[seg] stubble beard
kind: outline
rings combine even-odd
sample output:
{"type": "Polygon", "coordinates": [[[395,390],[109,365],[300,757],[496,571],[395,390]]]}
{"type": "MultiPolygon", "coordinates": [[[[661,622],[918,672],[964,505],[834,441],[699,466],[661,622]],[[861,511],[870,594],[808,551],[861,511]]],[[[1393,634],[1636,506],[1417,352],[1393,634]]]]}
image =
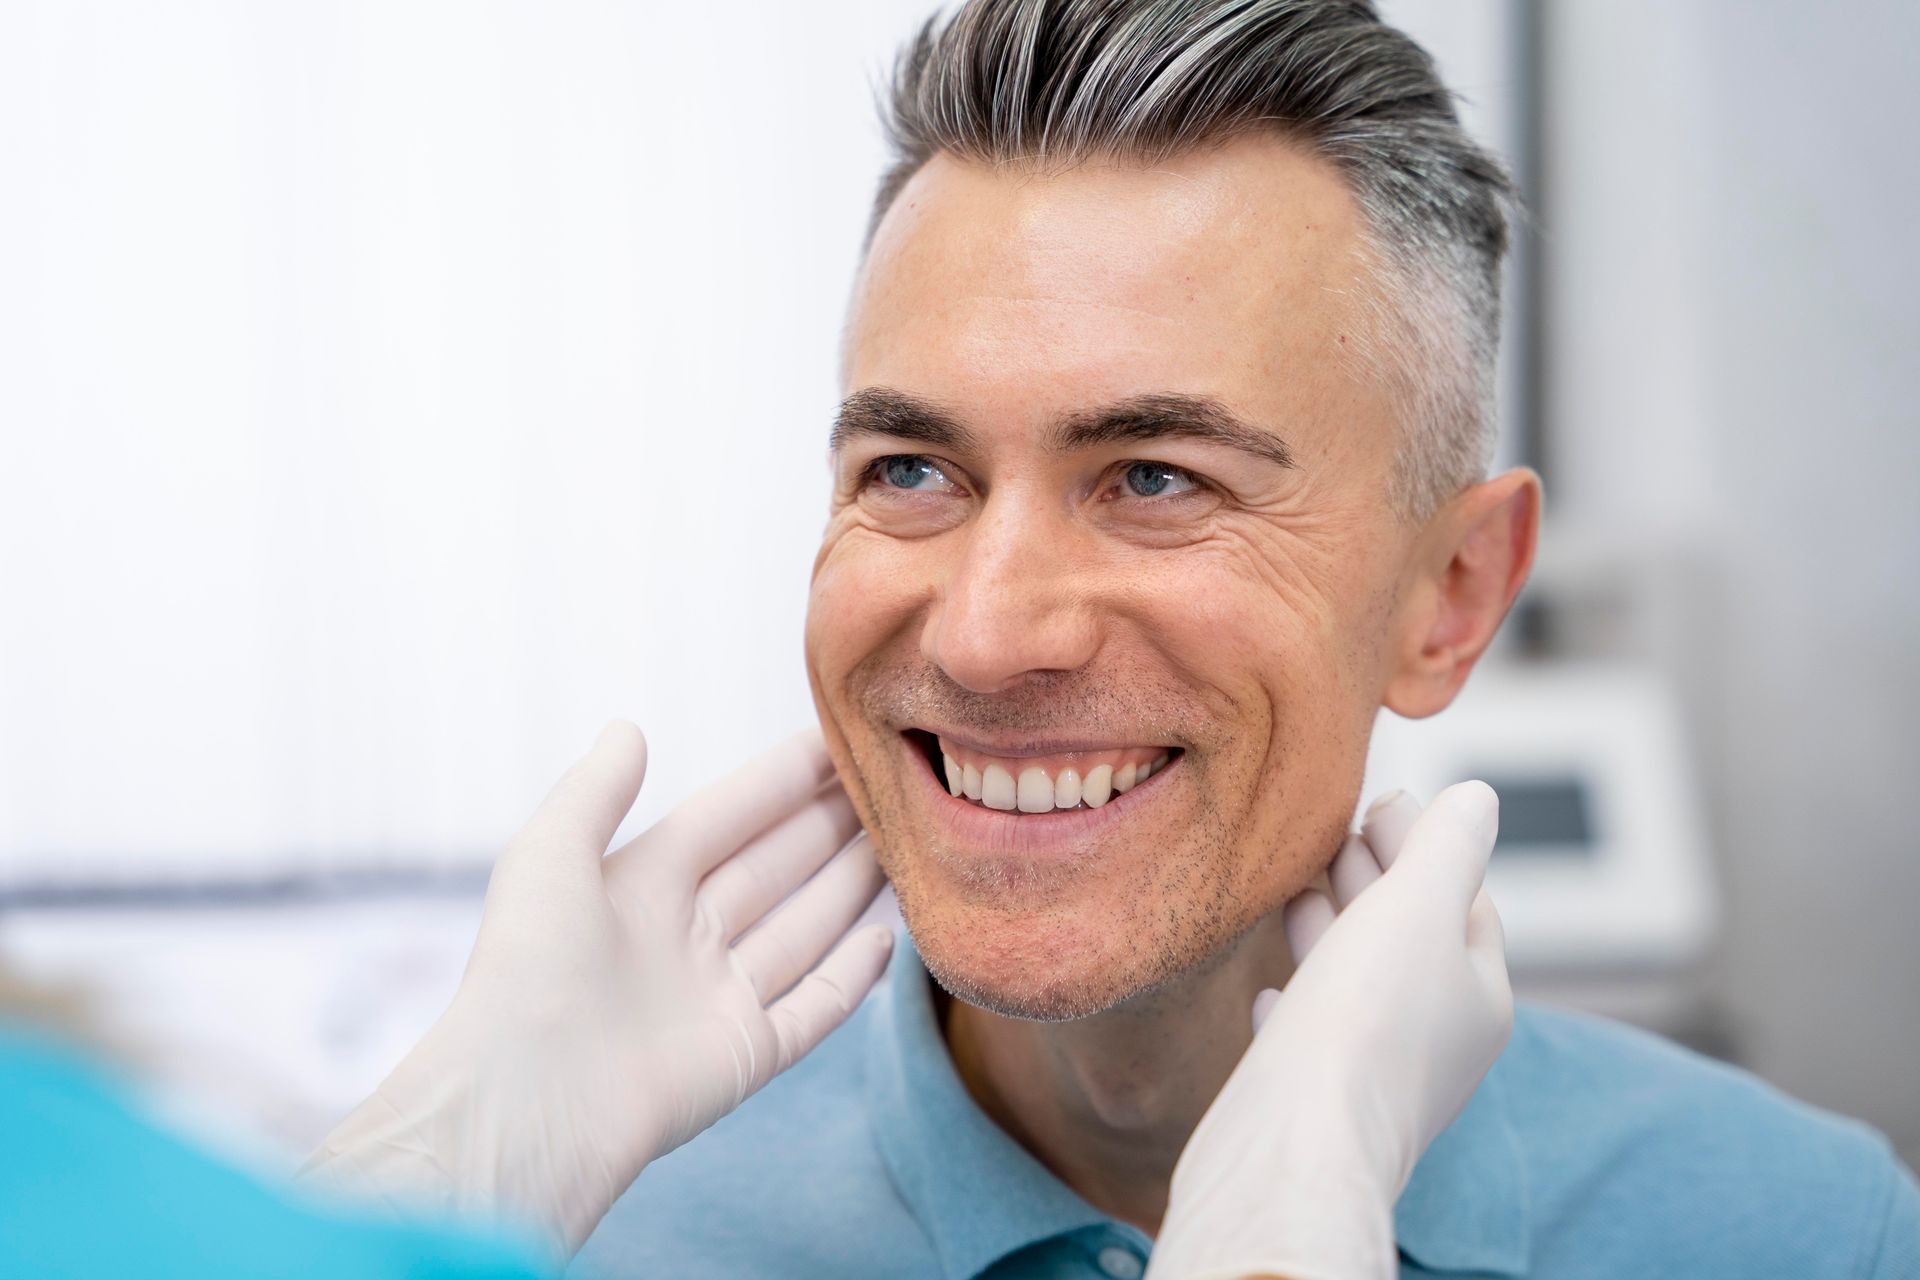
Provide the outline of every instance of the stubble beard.
{"type": "MultiPolygon", "coordinates": [[[[1218,969],[1244,935],[1285,900],[1270,901],[1273,859],[1283,852],[1248,850],[1247,842],[1269,840],[1256,830],[1270,760],[1262,756],[1232,770],[1244,751],[1265,752],[1267,734],[1247,735],[1234,705],[1158,673],[1056,673],[1031,681],[1016,695],[982,695],[964,689],[915,654],[874,654],[847,674],[838,717],[858,781],[852,792],[921,959],[940,986],[955,998],[1002,1016],[1048,1022],[1086,1018],[1121,1006],[1178,997],[1179,984],[1218,969]],[[1115,844],[1091,865],[1109,881],[1098,890],[1112,907],[1091,920],[1078,902],[1088,882],[1089,864],[973,860],[943,849],[923,829],[911,792],[921,783],[899,772],[917,765],[902,758],[894,741],[899,726],[926,723],[1033,732],[1068,723],[1092,732],[1122,730],[1183,747],[1181,784],[1196,796],[1185,837],[1173,849],[1140,849],[1137,842],[1159,834],[1151,825],[1130,839],[1125,821],[1109,837],[1115,844]],[[1036,952],[1033,936],[1099,930],[1101,946],[1068,959],[1036,952]],[[1128,883],[1112,885],[1116,867],[1124,867],[1128,883]],[[988,971],[1023,975],[1018,984],[988,971]]],[[[1341,827],[1317,865],[1324,865],[1346,833],[1341,827]]]]}
{"type": "MultiPolygon", "coordinates": [[[[979,956],[965,944],[983,931],[1043,934],[1074,925],[1073,892],[1088,875],[1085,865],[960,858],[916,832],[898,788],[863,772],[863,787],[874,811],[870,832],[881,867],[893,885],[904,920],[926,970],[951,997],[998,1015],[1032,1021],[1059,1022],[1090,1017],[1126,1005],[1144,1005],[1166,996],[1170,990],[1214,971],[1232,955],[1237,942],[1273,909],[1236,885],[1234,873],[1242,867],[1240,829],[1207,794],[1205,777],[1188,778],[1202,797],[1187,840],[1178,849],[1154,855],[1127,842],[1123,828],[1111,853],[1099,859],[1128,867],[1128,881],[1102,889],[1118,913],[1080,927],[1100,929],[1106,942],[1099,964],[1064,967],[1054,955],[1000,953],[996,969],[1016,968],[1039,978],[1016,986],[979,970],[979,956]]],[[[1189,751],[1186,767],[1204,766],[1189,751]]],[[[1247,796],[1235,810],[1245,815],[1247,796]]]]}

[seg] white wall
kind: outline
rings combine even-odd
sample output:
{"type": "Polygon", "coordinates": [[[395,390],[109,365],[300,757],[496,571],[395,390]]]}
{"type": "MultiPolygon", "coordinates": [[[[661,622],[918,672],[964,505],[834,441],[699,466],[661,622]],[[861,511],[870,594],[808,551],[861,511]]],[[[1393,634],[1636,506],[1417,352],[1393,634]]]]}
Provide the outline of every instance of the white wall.
{"type": "Polygon", "coordinates": [[[99,0],[0,7],[0,597],[0,879],[247,873],[268,864],[486,858],[609,715],[631,716],[652,732],[656,760],[637,818],[812,717],[798,650],[807,571],[825,497],[824,451],[840,312],[880,155],[868,82],[923,7],[919,0],[813,6],[755,3],[733,18],[707,5],[418,3],[150,4],[99,0]]]}

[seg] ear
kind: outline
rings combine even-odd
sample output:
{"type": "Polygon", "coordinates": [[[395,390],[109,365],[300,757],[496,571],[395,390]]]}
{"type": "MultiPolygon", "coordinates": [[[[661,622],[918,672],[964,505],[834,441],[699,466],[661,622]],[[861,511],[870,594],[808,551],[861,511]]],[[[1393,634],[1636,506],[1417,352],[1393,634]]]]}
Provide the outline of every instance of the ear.
{"type": "Polygon", "coordinates": [[[1530,468],[1517,468],[1464,490],[1432,517],[1415,542],[1393,622],[1393,660],[1382,704],[1402,716],[1422,719],[1448,706],[1495,634],[1530,571],[1536,547],[1541,503],[1541,480],[1530,468]]]}

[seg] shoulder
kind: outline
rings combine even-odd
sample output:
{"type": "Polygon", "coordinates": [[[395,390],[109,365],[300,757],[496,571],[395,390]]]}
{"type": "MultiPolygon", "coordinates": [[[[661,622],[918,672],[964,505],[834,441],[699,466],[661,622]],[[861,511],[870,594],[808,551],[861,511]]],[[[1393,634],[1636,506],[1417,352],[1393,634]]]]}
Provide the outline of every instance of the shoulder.
{"type": "Polygon", "coordinates": [[[649,1165],[613,1208],[576,1259],[575,1274],[592,1277],[706,1275],[789,1277],[917,1274],[910,1260],[924,1256],[932,1264],[931,1246],[900,1198],[873,1138],[865,1078],[866,1040],[877,993],[871,993],[861,1008],[809,1055],[695,1140],[649,1165]]]}
{"type": "Polygon", "coordinates": [[[266,1279],[319,1274],[525,1280],[541,1272],[532,1254],[513,1244],[445,1229],[362,1219],[343,1206],[309,1203],[305,1197],[212,1158],[139,1113],[126,1086],[68,1046],[0,1026],[0,1185],[0,1275],[136,1275],[161,1280],[244,1276],[266,1279]]]}
{"type": "Polygon", "coordinates": [[[1691,1259],[1698,1275],[1748,1274],[1729,1265],[1758,1267],[1752,1273],[1869,1276],[1893,1219],[1912,1215],[1911,1182],[1885,1137],[1867,1125],[1796,1100],[1747,1071],[1713,1060],[1650,1033],[1596,1016],[1519,1002],[1513,1036],[1497,1068],[1528,1167],[1536,1265],[1549,1264],[1553,1253],[1619,1249],[1619,1257],[1665,1258],[1669,1266],[1691,1259]]]}

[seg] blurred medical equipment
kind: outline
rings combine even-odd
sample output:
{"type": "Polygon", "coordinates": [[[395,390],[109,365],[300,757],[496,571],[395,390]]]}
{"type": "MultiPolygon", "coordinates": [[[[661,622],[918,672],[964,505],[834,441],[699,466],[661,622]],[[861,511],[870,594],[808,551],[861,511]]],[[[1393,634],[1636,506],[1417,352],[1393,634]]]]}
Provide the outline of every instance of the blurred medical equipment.
{"type": "Polygon", "coordinates": [[[1705,636],[1689,556],[1682,548],[1635,547],[1628,537],[1586,538],[1549,523],[1533,578],[1498,642],[1448,709],[1419,723],[1381,711],[1370,751],[1363,797],[1387,786],[1404,786],[1423,798],[1462,778],[1481,778],[1501,795],[1501,831],[1487,882],[1507,928],[1509,966],[1519,995],[1568,1004],[1646,1026],[1706,1052],[1737,1059],[1738,1045],[1721,1012],[1706,995],[1702,969],[1717,937],[1722,903],[1695,751],[1684,729],[1689,691],[1664,673],[1686,673],[1677,636],[1705,636]]]}
{"type": "Polygon", "coordinates": [[[1712,936],[1716,912],[1697,788],[1681,744],[1675,711],[1654,678],[1624,668],[1519,669],[1482,672],[1449,710],[1418,727],[1385,713],[1369,763],[1369,789],[1393,783],[1426,795],[1459,778],[1486,780],[1501,797],[1500,838],[1488,879],[1507,922],[1509,952],[1515,967],[1536,974],[1616,974],[1672,971],[1698,960],[1712,936]]]}
{"type": "Polygon", "coordinates": [[[147,1091],[142,1105],[258,1173],[283,1175],[372,1088],[447,1005],[457,985],[479,921],[484,879],[427,881],[396,876],[380,880],[305,878],[271,885],[205,884],[90,891],[80,885],[0,896],[0,964],[19,982],[73,994],[67,1004],[84,1029],[107,1041],[147,1091]]]}

